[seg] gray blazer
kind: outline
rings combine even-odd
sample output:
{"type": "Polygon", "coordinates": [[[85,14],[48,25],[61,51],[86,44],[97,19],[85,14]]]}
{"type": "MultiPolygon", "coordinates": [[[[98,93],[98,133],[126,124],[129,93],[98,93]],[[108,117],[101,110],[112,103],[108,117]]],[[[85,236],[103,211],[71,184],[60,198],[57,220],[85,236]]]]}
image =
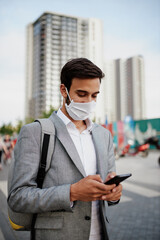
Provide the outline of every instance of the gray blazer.
{"type": "MultiPolygon", "coordinates": [[[[55,240],[88,240],[89,238],[90,230],[91,202],[76,201],[72,209],[70,205],[70,185],[78,181],[86,176],[84,169],[77,151],[64,123],[54,112],[51,116],[51,118],[54,123],[56,131],[55,147],[50,168],[46,175],[43,186],[43,189],[37,189],[36,180],[40,159],[40,152],[41,130],[39,123],[35,122],[22,127],[14,152],[15,158],[15,166],[13,176],[12,185],[9,193],[8,202],[11,209],[18,212],[31,213],[38,213],[38,215],[35,226],[36,232],[36,239],[55,240]]],[[[104,181],[108,173],[108,172],[115,171],[115,162],[111,135],[109,131],[99,125],[94,124],[92,135],[97,157],[97,171],[101,176],[104,181]]],[[[106,229],[106,209],[108,206],[107,202],[100,201],[100,212],[104,235],[103,239],[108,239],[106,229]]]]}

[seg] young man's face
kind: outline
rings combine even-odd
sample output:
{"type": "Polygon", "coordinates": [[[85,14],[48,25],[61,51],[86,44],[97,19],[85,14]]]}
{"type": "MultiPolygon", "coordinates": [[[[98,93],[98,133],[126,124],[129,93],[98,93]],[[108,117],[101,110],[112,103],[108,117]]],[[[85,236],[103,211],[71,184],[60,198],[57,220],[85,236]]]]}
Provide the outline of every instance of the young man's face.
{"type": "Polygon", "coordinates": [[[99,78],[89,79],[83,79],[75,78],[71,80],[73,81],[72,82],[69,93],[71,100],[73,100],[75,102],[79,102],[83,103],[87,102],[96,101],[97,97],[97,96],[99,93],[100,86],[100,82],[99,78]]]}

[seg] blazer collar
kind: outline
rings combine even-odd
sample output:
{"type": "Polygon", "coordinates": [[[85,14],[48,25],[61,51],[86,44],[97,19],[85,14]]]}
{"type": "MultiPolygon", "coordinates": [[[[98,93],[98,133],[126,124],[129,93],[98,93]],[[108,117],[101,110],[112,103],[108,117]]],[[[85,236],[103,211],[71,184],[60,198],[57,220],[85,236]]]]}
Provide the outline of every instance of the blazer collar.
{"type": "Polygon", "coordinates": [[[86,177],[86,174],[80,158],[75,146],[67,130],[66,126],[61,119],[57,116],[56,112],[53,112],[50,118],[54,124],[55,126],[56,132],[56,136],[60,141],[66,150],[66,151],[76,166],[84,177],[86,177]]]}

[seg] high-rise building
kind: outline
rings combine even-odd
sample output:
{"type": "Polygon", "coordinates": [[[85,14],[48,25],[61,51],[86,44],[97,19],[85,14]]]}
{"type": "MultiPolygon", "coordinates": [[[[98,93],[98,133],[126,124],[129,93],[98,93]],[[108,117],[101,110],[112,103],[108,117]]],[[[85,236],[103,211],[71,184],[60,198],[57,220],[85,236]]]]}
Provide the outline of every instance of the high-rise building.
{"type": "MultiPolygon", "coordinates": [[[[59,89],[60,81],[60,72],[63,65],[70,59],[78,57],[86,57],[102,68],[103,64],[103,45],[102,22],[98,19],[87,19],[70,16],[49,12],[44,12],[35,22],[28,25],[27,30],[26,78],[26,95],[25,118],[35,118],[40,117],[43,111],[48,111],[51,106],[57,110],[60,106],[62,101],[59,89]]],[[[96,117],[100,122],[103,117],[104,112],[100,106],[101,106],[102,97],[100,97],[97,104],[96,113],[96,117]]]]}
{"type": "Polygon", "coordinates": [[[106,65],[106,69],[105,74],[106,72],[105,90],[106,94],[105,95],[105,112],[108,119],[110,121],[124,120],[126,116],[130,115],[132,118],[137,120],[145,118],[145,94],[144,71],[144,60],[142,56],[136,56],[126,59],[121,59],[113,60],[109,61],[106,65]]]}

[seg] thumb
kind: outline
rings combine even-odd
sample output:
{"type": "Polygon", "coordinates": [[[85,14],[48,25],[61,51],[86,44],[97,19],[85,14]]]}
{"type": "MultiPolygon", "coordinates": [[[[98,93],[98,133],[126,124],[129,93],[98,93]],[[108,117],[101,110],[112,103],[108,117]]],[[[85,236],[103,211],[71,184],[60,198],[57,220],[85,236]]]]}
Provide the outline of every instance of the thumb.
{"type": "Polygon", "coordinates": [[[89,178],[93,180],[97,181],[101,183],[103,183],[103,180],[102,180],[100,175],[98,174],[94,175],[90,175],[89,178]]]}
{"type": "Polygon", "coordinates": [[[107,181],[116,176],[116,173],[115,172],[111,172],[107,175],[106,180],[107,181]]]}

